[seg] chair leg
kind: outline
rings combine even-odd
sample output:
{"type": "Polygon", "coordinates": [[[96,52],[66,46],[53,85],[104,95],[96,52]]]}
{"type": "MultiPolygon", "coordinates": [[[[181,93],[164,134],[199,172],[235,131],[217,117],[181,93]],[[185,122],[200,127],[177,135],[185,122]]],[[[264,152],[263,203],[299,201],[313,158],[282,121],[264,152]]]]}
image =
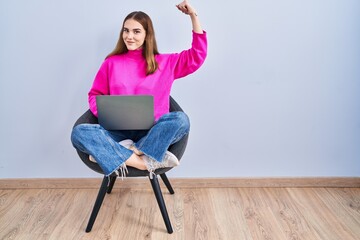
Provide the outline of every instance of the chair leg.
{"type": "Polygon", "coordinates": [[[161,173],[163,174],[160,174],[160,176],[162,179],[168,190],[170,194],[174,194],[174,191],[165,173],[161,173]]]}
{"type": "Polygon", "coordinates": [[[109,186],[107,190],[107,192],[109,195],[112,191],[114,185],[117,178],[117,176],[112,176],[111,178],[110,176],[110,181],[109,186]]]}
{"type": "Polygon", "coordinates": [[[170,220],[168,214],[160,187],[157,177],[157,175],[152,178],[149,177],[152,187],[158,203],[160,210],[166,226],[167,230],[169,234],[173,233],[173,231],[170,220]]]}
{"type": "Polygon", "coordinates": [[[99,190],[97,198],[91,214],[86,230],[86,232],[90,232],[91,231],[96,218],[102,204],[104,198],[106,194],[109,182],[109,181],[108,177],[104,176],[101,186],[99,190]]]}

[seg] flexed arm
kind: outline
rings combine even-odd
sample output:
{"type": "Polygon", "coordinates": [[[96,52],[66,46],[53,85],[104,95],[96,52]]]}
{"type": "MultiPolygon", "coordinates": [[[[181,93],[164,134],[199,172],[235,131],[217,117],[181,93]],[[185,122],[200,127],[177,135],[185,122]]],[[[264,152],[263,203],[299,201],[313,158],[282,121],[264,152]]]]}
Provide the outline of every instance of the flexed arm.
{"type": "Polygon", "coordinates": [[[184,0],[184,1],[180,3],[177,5],[176,6],[179,10],[185,14],[189,15],[191,19],[192,23],[193,30],[195,33],[199,33],[202,34],[203,32],[203,30],[200,23],[199,18],[195,9],[190,5],[188,0],[184,0]]]}

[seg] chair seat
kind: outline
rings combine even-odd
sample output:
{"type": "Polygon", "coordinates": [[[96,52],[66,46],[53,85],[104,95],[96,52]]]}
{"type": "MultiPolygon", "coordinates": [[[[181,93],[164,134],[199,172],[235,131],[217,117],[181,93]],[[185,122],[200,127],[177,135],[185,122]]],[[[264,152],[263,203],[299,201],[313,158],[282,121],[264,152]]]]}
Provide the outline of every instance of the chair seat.
{"type": "MultiPolygon", "coordinates": [[[[174,154],[180,161],[184,153],[187,144],[188,138],[188,134],[181,139],[181,140],[174,144],[170,146],[168,150],[174,154]]],[[[85,124],[83,123],[92,124],[98,124],[98,120],[96,116],[92,114],[91,110],[88,110],[75,122],[74,127],[80,124],[85,124]]],[[[79,156],[84,163],[91,169],[101,174],[104,174],[102,170],[98,164],[89,160],[89,155],[76,149],[79,156]]],[[[149,172],[146,170],[140,170],[132,167],[128,167],[128,172],[125,176],[130,177],[149,176],[149,172]]],[[[170,112],[179,111],[183,111],[176,101],[170,96],[170,112]]],[[[164,173],[168,171],[173,168],[163,168],[155,170],[155,174],[160,174],[164,173]]]]}

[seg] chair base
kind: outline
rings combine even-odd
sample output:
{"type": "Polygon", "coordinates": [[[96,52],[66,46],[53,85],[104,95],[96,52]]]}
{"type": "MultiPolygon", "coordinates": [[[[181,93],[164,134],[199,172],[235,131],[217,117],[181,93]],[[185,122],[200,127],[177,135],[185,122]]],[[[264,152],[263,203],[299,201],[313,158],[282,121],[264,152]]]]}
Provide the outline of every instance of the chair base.
{"type": "MultiPolygon", "coordinates": [[[[108,177],[104,176],[102,183],[99,190],[98,195],[96,200],[85,231],[90,232],[91,231],[106,194],[106,193],[110,194],[112,191],[114,185],[117,178],[116,176],[112,176],[108,177]]],[[[151,178],[149,177],[150,182],[159,206],[167,231],[170,235],[173,231],[168,213],[166,207],[165,203],[157,177],[158,175],[154,176],[156,177],[151,178]]],[[[174,194],[174,191],[165,173],[161,173],[160,176],[164,182],[170,194],[174,194]]]]}
{"type": "Polygon", "coordinates": [[[86,230],[86,232],[90,232],[92,229],[93,225],[95,221],[101,206],[109,186],[109,181],[108,177],[104,176],[97,198],[94,205],[93,210],[90,217],[86,230]]]}
{"type": "Polygon", "coordinates": [[[157,177],[158,176],[151,178],[149,177],[153,190],[155,195],[165,224],[168,232],[169,234],[173,233],[173,231],[168,214],[166,207],[161,190],[157,177]]]}

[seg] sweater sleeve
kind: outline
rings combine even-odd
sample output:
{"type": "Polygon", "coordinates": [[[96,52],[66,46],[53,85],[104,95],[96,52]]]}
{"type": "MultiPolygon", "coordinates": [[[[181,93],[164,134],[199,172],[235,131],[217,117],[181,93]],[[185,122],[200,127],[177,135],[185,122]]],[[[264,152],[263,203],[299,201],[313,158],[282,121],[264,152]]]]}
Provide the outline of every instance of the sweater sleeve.
{"type": "Polygon", "coordinates": [[[96,101],[96,96],[99,95],[109,95],[109,89],[107,69],[107,61],[104,61],[95,77],[93,84],[89,92],[88,93],[88,100],[90,109],[92,113],[96,116],[98,116],[96,101]]]}
{"type": "Polygon", "coordinates": [[[174,69],[174,77],[175,79],[184,77],[196,71],[204,62],[207,55],[207,35],[205,31],[202,34],[193,32],[192,35],[193,36],[192,43],[192,47],[179,53],[172,55],[173,59],[174,69]]]}

